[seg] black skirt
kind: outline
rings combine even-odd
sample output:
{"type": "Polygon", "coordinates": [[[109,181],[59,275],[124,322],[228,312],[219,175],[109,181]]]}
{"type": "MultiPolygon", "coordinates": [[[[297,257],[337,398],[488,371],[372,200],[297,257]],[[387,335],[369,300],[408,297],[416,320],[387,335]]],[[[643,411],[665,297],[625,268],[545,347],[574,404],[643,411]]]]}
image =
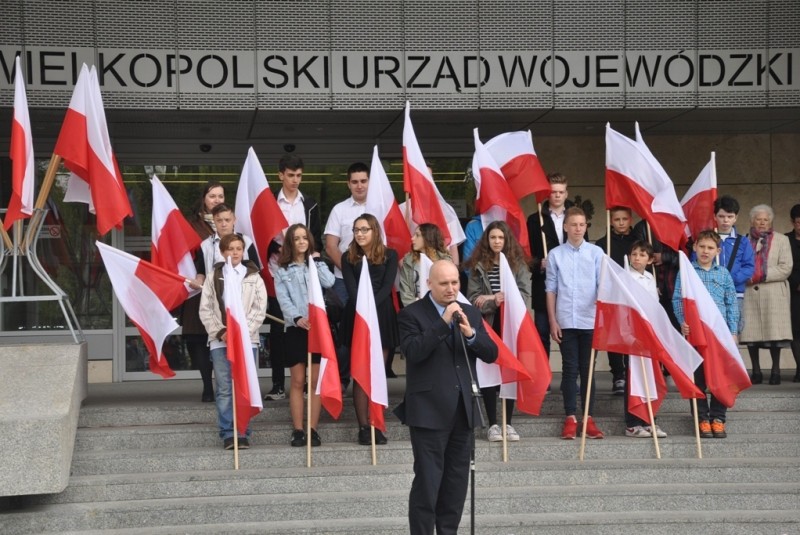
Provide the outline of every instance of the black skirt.
{"type": "MultiPolygon", "coordinates": [[[[308,332],[301,327],[286,327],[285,333],[284,352],[284,365],[289,368],[298,364],[307,364],[308,358],[308,332]]],[[[317,364],[321,363],[321,355],[318,353],[312,353],[312,363],[317,364]]]]}

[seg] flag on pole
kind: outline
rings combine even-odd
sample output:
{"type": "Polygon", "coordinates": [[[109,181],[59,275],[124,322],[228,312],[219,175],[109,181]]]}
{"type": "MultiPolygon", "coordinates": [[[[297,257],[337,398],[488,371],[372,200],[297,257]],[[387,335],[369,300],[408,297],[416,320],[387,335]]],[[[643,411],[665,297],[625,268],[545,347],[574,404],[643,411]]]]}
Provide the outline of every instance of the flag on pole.
{"type": "Polygon", "coordinates": [[[628,412],[651,424],[649,413],[647,406],[648,391],[654,418],[656,416],[666,395],[667,389],[666,382],[660,367],[653,359],[630,355],[628,368],[630,380],[630,386],[628,396],[628,412]],[[647,374],[646,378],[642,370],[642,361],[647,374]],[[645,390],[645,381],[648,385],[645,390]]]}
{"type": "MultiPolygon", "coordinates": [[[[698,349],[703,358],[706,382],[712,394],[723,404],[729,408],[734,406],[738,394],[752,385],[738,348],[728,325],[717,306],[686,255],[681,250],[679,260],[679,273],[685,321],[689,326],[689,343],[698,349]]],[[[738,306],[735,300],[731,306],[738,306]]]]}
{"type": "Polygon", "coordinates": [[[316,394],[320,396],[321,403],[328,413],[335,419],[339,418],[342,408],[342,390],[338,367],[338,361],[317,269],[316,262],[311,258],[308,263],[309,269],[308,295],[309,305],[309,320],[311,328],[308,332],[308,348],[311,353],[320,353],[321,359],[316,390],[316,394]]]}
{"type": "Polygon", "coordinates": [[[593,342],[594,349],[644,356],[655,359],[665,366],[673,378],[683,398],[701,398],[705,395],[693,382],[694,371],[702,362],[702,357],[673,327],[665,311],[653,296],[612,260],[603,256],[596,308],[593,342]]]}
{"type": "Polygon", "coordinates": [[[96,245],[100,253],[114,291],[121,305],[130,319],[136,326],[149,352],[149,370],[165,378],[174,376],[162,351],[163,344],[168,335],[180,326],[169,311],[175,308],[185,300],[186,294],[183,277],[96,240],[96,245]]]}
{"type": "Polygon", "coordinates": [[[60,156],[71,173],[64,201],[88,203],[90,212],[96,213],[98,234],[104,235],[113,228],[122,228],[123,219],[133,215],[125,186],[110,142],[100,89],[95,68],[89,69],[84,63],[79,76],[53,152],[60,156]]]}
{"type": "Polygon", "coordinates": [[[428,281],[433,262],[426,254],[422,253],[421,252],[419,262],[417,263],[418,279],[419,283],[418,296],[419,299],[423,298],[429,290],[428,285],[428,281]]]}
{"type": "Polygon", "coordinates": [[[229,256],[222,270],[224,281],[223,301],[226,308],[226,355],[231,367],[231,379],[234,385],[237,427],[237,433],[244,434],[248,428],[250,419],[259,413],[263,407],[257,372],[248,325],[247,317],[242,300],[242,281],[234,272],[229,256]]]}
{"type": "Polygon", "coordinates": [[[404,191],[409,194],[410,198],[413,221],[418,225],[425,223],[431,223],[438,226],[444,237],[447,247],[453,242],[448,226],[444,208],[446,204],[434,182],[423,156],[416,137],[410,117],[410,103],[406,102],[403,136],[403,153],[404,191]]]}
{"type": "MultiPolygon", "coordinates": [[[[466,236],[460,220],[454,209],[449,204],[445,203],[443,207],[448,230],[450,234],[451,240],[449,246],[459,245],[466,240],[466,236]]],[[[415,232],[418,226],[414,220],[413,211],[410,207],[410,200],[409,203],[403,202],[399,204],[399,210],[405,216],[407,209],[409,216],[409,229],[411,236],[415,232]]]]}
{"type": "Polygon", "coordinates": [[[717,181],[715,161],[715,153],[712,151],[710,160],[697,177],[681,201],[682,208],[692,237],[696,237],[703,230],[716,228],[716,221],[714,217],[714,203],[717,198],[717,181]]]}
{"type": "Polygon", "coordinates": [[[510,132],[498,135],[487,142],[485,148],[500,167],[500,169],[516,199],[520,200],[528,195],[535,194],[537,202],[542,202],[549,197],[551,187],[543,168],[534,149],[531,132],[525,131],[510,132]]]}
{"type": "MultiPolygon", "coordinates": [[[[157,176],[153,175],[151,180],[153,197],[151,239],[151,259],[154,264],[188,279],[194,279],[197,275],[192,253],[200,247],[201,241],[198,235],[186,220],[170,195],[157,176]]],[[[187,298],[200,292],[186,284],[187,298]]]]}
{"type": "Polygon", "coordinates": [[[4,221],[4,226],[7,231],[16,220],[27,218],[33,213],[34,203],[34,183],[35,177],[32,132],[25,88],[24,75],[21,65],[19,55],[15,61],[15,81],[14,108],[12,124],[10,148],[10,157],[12,161],[12,181],[11,195],[4,221]]]}
{"type": "Polygon", "coordinates": [[[358,289],[351,348],[351,373],[353,378],[363,389],[370,401],[369,411],[370,417],[370,424],[381,431],[386,432],[386,427],[384,417],[384,410],[388,405],[388,395],[383,354],[375,301],[371,279],[369,273],[369,266],[365,255],[362,259],[362,265],[358,289]]]}
{"type": "Polygon", "coordinates": [[[476,187],[477,195],[475,203],[476,210],[481,216],[481,221],[485,229],[493,221],[499,220],[507,222],[515,237],[527,255],[531,255],[526,219],[517,199],[502,173],[500,167],[480,140],[477,127],[473,130],[474,136],[475,150],[472,163],[472,172],[476,187]]]}
{"type": "Polygon", "coordinates": [[[270,296],[275,296],[274,280],[269,270],[269,244],[289,225],[269,187],[265,174],[255,151],[250,146],[241,174],[236,197],[235,212],[237,230],[253,239],[261,266],[261,273],[270,296]]]}
{"type": "Polygon", "coordinates": [[[518,410],[539,416],[544,398],[552,379],[548,356],[544,348],[532,317],[516,283],[516,279],[508,263],[506,256],[500,252],[500,287],[506,298],[501,306],[502,322],[502,338],[506,346],[510,348],[518,360],[528,372],[532,379],[505,384],[500,387],[500,397],[517,400],[518,410]]]}
{"type": "Polygon", "coordinates": [[[622,206],[629,207],[643,218],[647,220],[656,236],[661,242],[676,250],[680,250],[687,240],[686,221],[682,208],[676,196],[672,182],[644,144],[635,141],[615,131],[607,123],[606,128],[606,176],[605,201],[607,207],[622,206]]]}
{"type": "Polygon", "coordinates": [[[393,193],[389,180],[379,158],[378,146],[374,145],[370,176],[369,187],[366,200],[366,211],[376,217],[381,224],[381,228],[384,235],[384,242],[388,247],[396,250],[401,259],[411,250],[411,234],[393,193]]]}

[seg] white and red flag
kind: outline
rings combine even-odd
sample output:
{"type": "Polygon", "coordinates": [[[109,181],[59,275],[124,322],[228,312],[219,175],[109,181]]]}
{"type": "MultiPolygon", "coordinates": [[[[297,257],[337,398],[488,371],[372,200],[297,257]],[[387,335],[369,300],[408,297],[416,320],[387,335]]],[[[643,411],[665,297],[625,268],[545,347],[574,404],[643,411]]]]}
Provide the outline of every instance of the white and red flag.
{"type": "Polygon", "coordinates": [[[700,231],[716,228],[716,221],[714,217],[714,203],[717,198],[717,179],[715,161],[715,153],[712,151],[710,160],[700,173],[682,199],[681,203],[692,238],[696,238],[700,231]]]}
{"type": "Polygon", "coordinates": [[[472,165],[472,172],[476,187],[477,194],[475,204],[476,210],[481,216],[481,221],[485,229],[492,222],[498,220],[504,221],[508,224],[517,240],[529,257],[531,253],[527,228],[526,219],[517,199],[510,187],[497,163],[480,140],[477,127],[474,131],[475,150],[472,165]]]}
{"type": "Polygon", "coordinates": [[[136,325],[149,352],[149,370],[166,378],[174,376],[162,351],[164,341],[179,325],[170,312],[186,299],[185,278],[120,250],[97,241],[96,245],[100,253],[114,291],[121,305],[132,322],[136,325]]]}
{"type": "Polygon", "coordinates": [[[321,359],[316,390],[316,394],[320,396],[321,404],[334,419],[338,419],[342,409],[342,390],[338,366],[338,360],[332,335],[316,264],[311,258],[308,263],[309,269],[308,291],[310,328],[308,332],[308,348],[311,353],[320,353],[321,359]]]}
{"type": "Polygon", "coordinates": [[[269,255],[268,251],[270,242],[280,235],[289,225],[269,187],[264,171],[254,150],[250,146],[242,171],[237,191],[235,207],[236,225],[238,231],[252,238],[261,264],[261,273],[270,296],[275,296],[274,280],[269,270],[269,255]]]}
{"type": "Polygon", "coordinates": [[[388,395],[382,346],[372,282],[369,273],[369,266],[365,255],[362,259],[362,264],[357,296],[351,348],[351,373],[353,378],[361,387],[367,395],[370,401],[369,406],[370,424],[381,431],[386,432],[384,409],[388,407],[388,395]]]}
{"type": "MultiPolygon", "coordinates": [[[[728,325],[717,306],[686,255],[681,250],[679,262],[679,272],[685,321],[689,326],[688,342],[698,349],[704,360],[704,374],[709,390],[722,404],[729,408],[734,406],[738,394],[752,385],[738,348],[728,325]]],[[[731,306],[737,306],[735,300],[731,306]]]]}
{"type": "Polygon", "coordinates": [[[644,144],[633,140],[615,131],[607,123],[606,128],[606,176],[605,201],[608,208],[619,206],[629,207],[643,218],[647,220],[656,236],[661,242],[675,250],[680,250],[687,240],[686,219],[676,195],[672,182],[644,144]]]}
{"type": "Polygon", "coordinates": [[[366,201],[366,211],[376,217],[381,224],[381,228],[384,235],[384,242],[388,247],[397,250],[400,260],[411,250],[411,234],[393,193],[388,177],[379,158],[378,148],[375,144],[371,166],[369,186],[366,201]]]}
{"type": "Polygon", "coordinates": [[[665,311],[653,296],[612,260],[604,255],[598,288],[593,343],[594,349],[649,357],[663,364],[673,378],[683,398],[701,398],[705,395],[693,382],[694,371],[702,362],[702,357],[673,327],[665,311]]]}
{"type": "Polygon", "coordinates": [[[628,412],[651,424],[647,402],[649,396],[654,418],[656,416],[667,393],[667,385],[660,366],[653,359],[629,355],[629,369],[630,386],[628,396],[628,412]],[[645,372],[641,371],[644,365],[645,372]]]}
{"type": "Polygon", "coordinates": [[[404,191],[409,194],[413,221],[418,225],[425,223],[431,223],[438,226],[444,237],[446,246],[452,244],[453,240],[448,227],[445,209],[446,204],[434,182],[418,143],[410,117],[410,103],[406,102],[405,119],[403,134],[403,155],[404,191]]]}
{"type": "MultiPolygon", "coordinates": [[[[151,259],[154,264],[188,279],[195,279],[197,274],[193,258],[193,252],[200,247],[201,241],[198,235],[183,216],[173,199],[155,174],[151,180],[153,198],[151,236],[151,259]]],[[[197,294],[199,290],[193,289],[186,284],[187,297],[197,294]]]]}
{"type": "Polygon", "coordinates": [[[234,388],[236,411],[237,434],[244,434],[247,430],[251,418],[258,414],[263,407],[258,377],[249,330],[247,317],[242,300],[242,281],[234,272],[229,256],[222,270],[224,281],[223,301],[226,308],[226,355],[231,367],[231,378],[234,388]]]}
{"type": "Polygon", "coordinates": [[[535,194],[537,202],[541,202],[548,198],[551,189],[550,184],[538,157],[534,149],[531,132],[529,130],[504,133],[493,138],[485,144],[486,149],[499,166],[517,200],[520,200],[528,195],[535,194]]]}
{"type": "Polygon", "coordinates": [[[96,214],[98,233],[102,236],[113,228],[122,228],[123,219],[133,214],[121,173],[111,146],[97,75],[94,66],[90,70],[84,63],[79,76],[53,152],[60,156],[71,173],[64,201],[88,203],[90,212],[96,214]]]}
{"type": "Polygon", "coordinates": [[[23,73],[19,55],[15,61],[15,82],[14,109],[11,134],[10,151],[10,157],[12,161],[12,188],[10,200],[4,220],[4,226],[7,231],[16,220],[27,218],[33,213],[34,205],[34,182],[35,178],[32,134],[23,73]]]}

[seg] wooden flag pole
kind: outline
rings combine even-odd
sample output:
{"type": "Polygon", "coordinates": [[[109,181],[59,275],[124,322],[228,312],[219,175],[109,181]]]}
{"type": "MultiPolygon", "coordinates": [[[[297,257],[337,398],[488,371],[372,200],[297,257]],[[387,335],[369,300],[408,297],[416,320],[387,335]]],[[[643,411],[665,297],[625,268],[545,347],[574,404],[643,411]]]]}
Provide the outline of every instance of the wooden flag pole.
{"type": "Polygon", "coordinates": [[[591,352],[587,382],[586,395],[584,401],[584,412],[582,424],[582,430],[581,443],[579,455],[579,460],[584,461],[584,455],[586,439],[586,432],[588,423],[590,399],[591,399],[591,393],[596,353],[595,348],[592,348],[591,352]]]}
{"type": "Polygon", "coordinates": [[[235,392],[235,385],[232,375],[231,377],[231,394],[233,413],[233,428],[234,450],[234,469],[239,471],[239,455],[238,440],[237,417],[236,401],[235,392]]]}
{"type": "MultiPolygon", "coordinates": [[[[692,405],[695,431],[697,450],[698,459],[703,459],[701,441],[699,429],[699,419],[697,402],[697,398],[692,398],[692,405]]],[[[694,379],[692,376],[692,381],[694,385],[694,379]]]]}
{"type": "MultiPolygon", "coordinates": [[[[34,207],[34,214],[36,214],[36,209],[44,209],[55,179],[59,167],[61,163],[62,159],[59,155],[53,153],[47,169],[36,201],[34,207]]],[[[20,250],[25,250],[27,242],[27,237],[20,244],[20,250]]]]}
{"type": "Polygon", "coordinates": [[[5,229],[4,225],[0,225],[0,235],[2,235],[2,239],[7,249],[13,250],[14,247],[10,237],[8,233],[5,229]]]}
{"type": "Polygon", "coordinates": [[[376,440],[375,433],[375,427],[370,424],[371,432],[371,447],[372,463],[373,467],[377,465],[376,440]]]}
{"type": "Polygon", "coordinates": [[[507,428],[507,413],[505,399],[500,397],[500,401],[502,408],[502,431],[503,453],[503,462],[506,463],[508,462],[508,451],[507,428]]]}
{"type": "Polygon", "coordinates": [[[307,456],[307,467],[310,468],[312,463],[311,444],[311,434],[312,430],[311,425],[311,412],[312,398],[313,394],[312,389],[311,373],[312,367],[312,353],[308,351],[307,358],[307,362],[306,379],[308,387],[307,411],[307,430],[306,434],[307,456]]]}
{"type": "Polygon", "coordinates": [[[657,459],[661,459],[660,449],[656,429],[656,423],[654,417],[648,381],[648,374],[644,358],[639,358],[644,379],[644,386],[649,418],[651,423],[651,432],[654,443],[657,459]]]}
{"type": "Polygon", "coordinates": [[[276,322],[281,324],[285,324],[285,321],[268,313],[266,315],[267,319],[269,319],[276,322]]]}
{"type": "Polygon", "coordinates": [[[542,240],[543,248],[543,259],[546,259],[548,255],[548,251],[545,233],[544,232],[544,227],[542,211],[542,203],[538,201],[538,210],[540,226],[540,231],[542,240]]]}

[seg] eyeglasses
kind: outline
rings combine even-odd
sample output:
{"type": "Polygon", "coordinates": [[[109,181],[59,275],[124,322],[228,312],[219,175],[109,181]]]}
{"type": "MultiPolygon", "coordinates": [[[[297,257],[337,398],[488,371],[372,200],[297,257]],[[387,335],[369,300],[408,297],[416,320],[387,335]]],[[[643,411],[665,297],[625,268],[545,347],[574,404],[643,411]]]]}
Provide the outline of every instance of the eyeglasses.
{"type": "Polygon", "coordinates": [[[358,228],[354,227],[352,230],[354,235],[355,234],[365,234],[369,233],[372,229],[369,227],[362,227],[358,228]]]}

